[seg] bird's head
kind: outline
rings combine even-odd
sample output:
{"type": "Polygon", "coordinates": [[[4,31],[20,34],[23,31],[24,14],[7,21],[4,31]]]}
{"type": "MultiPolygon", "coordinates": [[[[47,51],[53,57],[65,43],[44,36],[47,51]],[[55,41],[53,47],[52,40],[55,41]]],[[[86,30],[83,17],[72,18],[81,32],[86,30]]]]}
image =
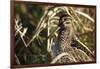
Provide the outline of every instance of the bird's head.
{"type": "Polygon", "coordinates": [[[60,16],[59,23],[59,27],[61,25],[65,27],[71,24],[72,20],[71,16],[66,12],[63,12],[60,16]]]}

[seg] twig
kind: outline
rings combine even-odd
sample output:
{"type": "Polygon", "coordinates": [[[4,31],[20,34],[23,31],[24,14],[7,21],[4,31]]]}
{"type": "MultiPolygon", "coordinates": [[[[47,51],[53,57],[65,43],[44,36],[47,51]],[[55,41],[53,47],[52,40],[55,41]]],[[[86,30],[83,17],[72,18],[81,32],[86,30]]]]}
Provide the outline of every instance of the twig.
{"type": "Polygon", "coordinates": [[[15,19],[15,25],[16,23],[15,28],[20,35],[21,38],[25,46],[27,47],[27,45],[23,37],[25,34],[27,30],[27,28],[23,30],[25,31],[22,32],[20,31],[22,27],[21,25],[19,28],[18,23],[20,21],[15,19]]]}
{"type": "Polygon", "coordinates": [[[75,12],[87,18],[94,23],[94,19],[88,15],[82,12],[78,11],[75,12]]]}
{"type": "MultiPolygon", "coordinates": [[[[51,39],[47,39],[47,51],[50,52],[51,52],[50,40],[51,39]]],[[[51,35],[50,34],[50,28],[48,27],[47,29],[47,36],[51,35]]],[[[48,20],[47,27],[48,25],[49,27],[49,18],[48,20]]]]}
{"type": "Polygon", "coordinates": [[[16,54],[15,53],[16,62],[19,66],[20,64],[20,62],[16,54]]]}
{"type": "Polygon", "coordinates": [[[48,17],[46,17],[48,12],[48,11],[47,7],[44,13],[44,14],[40,20],[40,22],[38,24],[37,29],[36,27],[35,33],[32,38],[29,42],[28,44],[27,42],[27,47],[28,47],[30,43],[34,40],[37,35],[42,31],[41,28],[42,27],[44,22],[46,22],[43,20],[46,20],[44,19],[48,17]]]}
{"type": "Polygon", "coordinates": [[[75,58],[71,55],[66,52],[64,52],[60,54],[52,60],[51,64],[53,64],[57,62],[59,60],[64,56],[68,56],[70,60],[75,61],[73,62],[77,62],[75,58]]]}
{"type": "Polygon", "coordinates": [[[76,13],[72,7],[69,7],[69,8],[72,12],[74,17],[72,17],[78,19],[75,21],[79,20],[78,21],[81,26],[84,26],[81,19],[78,17],[76,13]]]}
{"type": "MultiPolygon", "coordinates": [[[[81,54],[81,55],[84,54],[86,56],[82,58],[84,59],[84,61],[87,56],[88,60],[88,61],[92,61],[92,60],[84,51],[80,49],[75,49],[77,50],[82,53],[81,54]]],[[[86,61],[87,61],[87,60],[86,59],[86,61]]]]}
{"type": "Polygon", "coordinates": [[[93,56],[94,56],[90,49],[84,44],[75,36],[74,36],[77,42],[78,41],[89,53],[93,56]]]}

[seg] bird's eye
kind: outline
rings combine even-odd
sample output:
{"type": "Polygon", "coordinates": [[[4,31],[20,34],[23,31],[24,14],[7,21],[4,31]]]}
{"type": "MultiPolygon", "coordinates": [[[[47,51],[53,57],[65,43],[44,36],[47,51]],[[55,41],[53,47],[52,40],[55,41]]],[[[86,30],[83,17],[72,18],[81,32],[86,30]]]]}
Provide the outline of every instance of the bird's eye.
{"type": "Polygon", "coordinates": [[[62,21],[66,21],[67,19],[67,17],[62,18],[62,21]]]}
{"type": "Polygon", "coordinates": [[[64,18],[64,21],[68,20],[66,19],[68,18],[64,18]]]}

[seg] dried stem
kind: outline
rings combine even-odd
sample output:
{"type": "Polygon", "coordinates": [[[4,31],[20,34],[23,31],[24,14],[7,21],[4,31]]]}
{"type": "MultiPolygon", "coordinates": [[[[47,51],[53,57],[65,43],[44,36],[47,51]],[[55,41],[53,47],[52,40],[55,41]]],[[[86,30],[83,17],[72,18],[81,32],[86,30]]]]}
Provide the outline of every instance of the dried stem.
{"type": "Polygon", "coordinates": [[[20,62],[16,54],[15,53],[16,62],[19,66],[20,64],[20,62]]]}
{"type": "Polygon", "coordinates": [[[64,56],[68,56],[69,59],[74,62],[77,62],[75,58],[71,55],[66,52],[64,52],[60,54],[52,60],[51,64],[53,64],[57,62],[59,60],[64,56]]]}
{"type": "Polygon", "coordinates": [[[84,44],[75,36],[76,41],[78,41],[89,53],[93,56],[94,56],[90,49],[84,44]]]}

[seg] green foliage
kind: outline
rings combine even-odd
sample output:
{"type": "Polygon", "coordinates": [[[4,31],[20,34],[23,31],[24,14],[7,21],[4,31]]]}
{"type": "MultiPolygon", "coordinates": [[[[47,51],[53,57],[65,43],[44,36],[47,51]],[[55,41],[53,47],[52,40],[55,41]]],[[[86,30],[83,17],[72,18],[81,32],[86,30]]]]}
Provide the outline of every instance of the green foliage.
{"type": "MultiPolygon", "coordinates": [[[[95,34],[95,22],[92,21],[95,21],[95,8],[88,8],[81,7],[83,8],[77,7],[71,7],[63,6],[59,7],[43,5],[33,4],[15,4],[15,18],[18,23],[15,22],[15,26],[18,26],[18,28],[15,28],[15,39],[16,43],[15,48],[15,55],[18,56],[14,58],[16,58],[16,64],[42,64],[51,63],[52,59],[51,57],[52,47],[53,46],[55,45],[55,41],[58,35],[58,32],[57,34],[59,27],[58,28],[59,20],[59,16],[61,11],[70,11],[70,14],[72,18],[73,22],[73,26],[75,35],[77,35],[77,36],[82,43],[84,44],[93,52],[95,47],[94,36],[93,34],[95,34]],[[17,62],[19,61],[20,63],[17,62]],[[26,28],[26,32],[25,30],[26,28]],[[23,37],[22,35],[23,33],[23,37]]],[[[78,44],[77,48],[79,48],[87,52],[88,52],[87,50],[83,48],[81,44],[78,44]]]]}

